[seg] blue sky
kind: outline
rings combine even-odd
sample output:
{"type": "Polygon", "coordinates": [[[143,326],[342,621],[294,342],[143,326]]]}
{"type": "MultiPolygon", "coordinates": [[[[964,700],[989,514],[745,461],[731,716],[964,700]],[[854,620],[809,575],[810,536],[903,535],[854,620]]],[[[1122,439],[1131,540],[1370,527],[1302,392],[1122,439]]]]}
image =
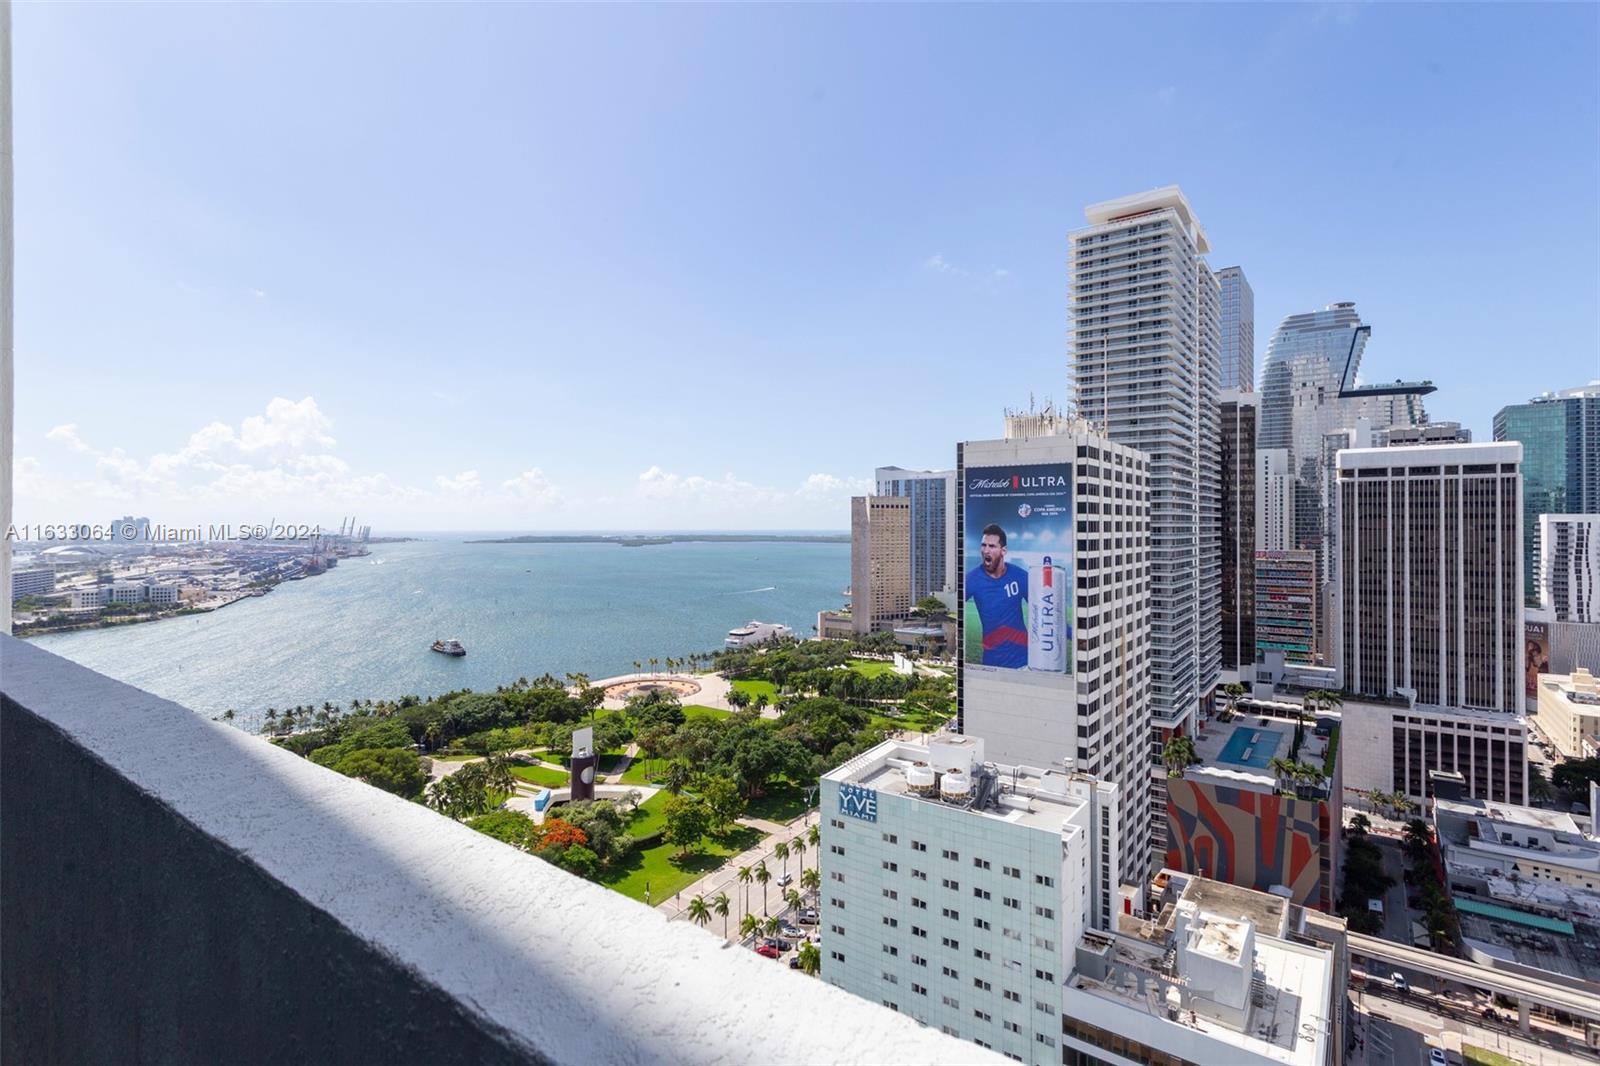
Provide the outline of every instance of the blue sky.
{"type": "Polygon", "coordinates": [[[1600,122],[1595,77],[1600,16],[1593,5],[1043,7],[28,5],[15,8],[18,521],[102,520],[131,511],[169,522],[362,517],[387,528],[840,528],[875,465],[951,465],[955,440],[997,436],[1002,407],[1067,397],[1066,234],[1082,225],[1084,204],[1170,183],[1181,184],[1213,240],[1212,266],[1242,264],[1256,292],[1257,360],[1282,316],[1351,298],[1374,329],[1363,376],[1435,379],[1429,411],[1486,437],[1498,406],[1600,376],[1600,122]]]}

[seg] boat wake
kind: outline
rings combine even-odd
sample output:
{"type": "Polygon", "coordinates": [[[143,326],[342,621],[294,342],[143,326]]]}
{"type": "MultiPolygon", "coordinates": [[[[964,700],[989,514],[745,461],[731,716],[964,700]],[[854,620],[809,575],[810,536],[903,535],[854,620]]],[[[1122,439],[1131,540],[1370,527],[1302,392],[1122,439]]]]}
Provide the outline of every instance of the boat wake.
{"type": "Polygon", "coordinates": [[[758,593],[770,591],[775,591],[776,586],[767,586],[765,587],[739,591],[729,594],[740,595],[758,593]]]}

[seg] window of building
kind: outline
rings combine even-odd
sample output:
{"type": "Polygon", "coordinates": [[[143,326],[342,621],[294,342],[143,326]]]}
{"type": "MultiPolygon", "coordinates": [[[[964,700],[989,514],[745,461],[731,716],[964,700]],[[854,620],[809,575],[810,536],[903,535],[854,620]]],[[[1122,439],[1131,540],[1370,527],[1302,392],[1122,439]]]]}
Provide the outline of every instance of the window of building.
{"type": "Polygon", "coordinates": [[[1003,991],[1003,998],[1008,1001],[1020,1003],[1020,993],[1008,989],[1003,991]]]}
{"type": "Polygon", "coordinates": [[[911,958],[913,965],[925,967],[928,965],[928,960],[924,957],[913,954],[911,958]]]}
{"type": "Polygon", "coordinates": [[[1034,879],[1036,883],[1048,887],[1053,887],[1054,882],[1052,877],[1045,875],[1035,875],[1034,879]]]}
{"type": "Polygon", "coordinates": [[[959,978],[959,972],[953,968],[948,966],[942,967],[942,972],[944,976],[952,978],[959,978]]]}
{"type": "Polygon", "coordinates": [[[927,995],[927,988],[919,984],[913,983],[911,987],[914,994],[925,996],[927,995]]]}
{"type": "Polygon", "coordinates": [[[842,963],[844,960],[844,955],[838,951],[834,950],[830,952],[830,957],[835,960],[842,963]]]}
{"type": "Polygon", "coordinates": [[[914,908],[923,909],[927,909],[927,902],[916,897],[912,897],[911,901],[914,908]]]}
{"type": "Polygon", "coordinates": [[[892,956],[898,956],[898,946],[887,944],[882,944],[881,946],[884,953],[886,953],[892,956]]]}
{"type": "Polygon", "coordinates": [[[991,898],[990,891],[974,887],[973,893],[974,897],[987,900],[991,898]]]}
{"type": "Polygon", "coordinates": [[[893,928],[898,926],[898,919],[888,916],[882,916],[882,924],[893,928]]]}
{"type": "Polygon", "coordinates": [[[959,852],[954,850],[942,849],[941,853],[943,858],[948,860],[959,861],[959,852]]]}
{"type": "Polygon", "coordinates": [[[912,869],[911,872],[911,876],[915,879],[926,881],[927,877],[926,873],[920,870],[912,869]]]}
{"type": "Polygon", "coordinates": [[[1034,907],[1034,913],[1039,916],[1049,919],[1054,919],[1054,912],[1052,908],[1036,905],[1034,907]]]}
{"type": "Polygon", "coordinates": [[[979,1009],[974,1009],[974,1016],[978,1019],[985,1022],[992,1022],[992,1017],[987,1013],[979,1009]]]}
{"type": "Polygon", "coordinates": [[[925,844],[919,841],[913,840],[911,846],[913,850],[921,852],[926,852],[927,848],[925,844]]]}
{"type": "Polygon", "coordinates": [[[881,868],[889,872],[898,872],[898,867],[896,862],[885,860],[881,863],[881,868]]]}
{"type": "Polygon", "coordinates": [[[959,950],[960,945],[958,940],[948,937],[942,937],[941,941],[944,947],[959,950]]]}
{"type": "Polygon", "coordinates": [[[1036,978],[1050,983],[1054,983],[1054,976],[1052,972],[1046,971],[1041,968],[1036,968],[1035,973],[1036,978]]]}
{"type": "Polygon", "coordinates": [[[881,834],[883,842],[891,844],[897,844],[897,835],[890,833],[881,834]]]}
{"type": "Polygon", "coordinates": [[[1020,909],[1020,900],[1012,897],[1003,897],[1003,905],[1009,908],[1016,909],[1020,909]]]}
{"type": "Polygon", "coordinates": [[[974,926],[983,930],[987,931],[991,929],[991,925],[988,921],[981,918],[975,917],[973,921],[974,926]]]}
{"type": "Polygon", "coordinates": [[[987,870],[991,868],[988,860],[975,857],[974,856],[973,863],[975,867],[987,870]]]}
{"type": "Polygon", "coordinates": [[[884,888],[881,891],[882,896],[889,899],[894,900],[898,900],[898,894],[896,890],[884,888]]]}
{"type": "Polygon", "coordinates": [[[946,878],[941,880],[942,886],[947,889],[958,891],[960,886],[958,881],[946,878]]]}
{"type": "Polygon", "coordinates": [[[951,908],[942,908],[941,910],[944,917],[954,920],[959,920],[959,911],[951,908]]]}
{"type": "Polygon", "coordinates": [[[1021,873],[1019,868],[1004,865],[1003,870],[1004,875],[1011,877],[1020,879],[1021,873]]]}
{"type": "Polygon", "coordinates": [[[913,936],[925,938],[927,937],[927,932],[926,930],[916,926],[912,926],[911,931],[913,936]]]}

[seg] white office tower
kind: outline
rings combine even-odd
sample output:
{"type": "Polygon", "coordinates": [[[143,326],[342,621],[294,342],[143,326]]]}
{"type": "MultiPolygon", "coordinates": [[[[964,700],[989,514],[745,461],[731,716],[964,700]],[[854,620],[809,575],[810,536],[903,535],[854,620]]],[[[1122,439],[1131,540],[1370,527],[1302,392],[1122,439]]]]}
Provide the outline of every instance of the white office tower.
{"type": "MultiPolygon", "coordinates": [[[[1057,1066],[1061,1061],[1061,997],[1079,940],[1087,930],[1109,928],[1122,908],[1117,865],[1117,789],[1059,766],[1043,768],[988,762],[980,738],[951,736],[924,745],[888,740],[821,778],[821,941],[823,978],[851,992],[1020,1061],[1057,1066]]],[[[1129,894],[1130,906],[1142,906],[1137,894],[1129,894]]]]}
{"type": "Polygon", "coordinates": [[[1343,621],[1337,629],[1346,691],[1386,698],[1404,689],[1422,704],[1520,713],[1524,696],[1520,443],[1449,444],[1339,451],[1336,577],[1343,621]]]}
{"type": "Polygon", "coordinates": [[[1143,883],[1152,846],[1164,849],[1165,805],[1153,813],[1151,771],[1150,542],[1149,459],[1132,448],[1113,443],[1089,424],[1048,411],[1011,414],[1005,439],[958,444],[960,540],[957,705],[960,732],[983,740],[991,757],[1004,762],[1037,765],[1061,762],[1118,786],[1122,815],[1120,868],[1131,882],[1143,883]]]}
{"type": "Polygon", "coordinates": [[[1088,228],[1071,234],[1071,363],[1077,414],[1098,423],[1111,439],[1149,455],[1151,502],[1150,600],[1152,604],[1153,719],[1157,744],[1175,730],[1192,733],[1199,705],[1213,690],[1220,667],[1220,573],[1219,286],[1200,256],[1210,251],[1207,237],[1178,186],[1167,187],[1087,207],[1088,228]]]}
{"type": "Polygon", "coordinates": [[[1294,537],[1295,503],[1294,479],[1289,470],[1289,454],[1286,449],[1279,448],[1257,451],[1257,531],[1256,542],[1258,550],[1284,551],[1292,548],[1294,537]]]}
{"type": "Polygon", "coordinates": [[[1600,623],[1600,514],[1541,514],[1539,518],[1539,584],[1541,607],[1557,622],[1600,623]]]}

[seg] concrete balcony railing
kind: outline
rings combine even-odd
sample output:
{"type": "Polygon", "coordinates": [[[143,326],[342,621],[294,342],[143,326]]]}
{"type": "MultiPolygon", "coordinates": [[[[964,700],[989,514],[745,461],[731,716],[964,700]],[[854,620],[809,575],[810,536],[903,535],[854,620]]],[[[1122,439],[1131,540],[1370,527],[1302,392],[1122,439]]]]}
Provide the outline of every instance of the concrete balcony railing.
{"type": "Polygon", "coordinates": [[[720,941],[435,814],[10,637],[0,637],[0,1057],[9,1062],[667,1063],[1002,1062],[997,1056],[720,941]]]}

